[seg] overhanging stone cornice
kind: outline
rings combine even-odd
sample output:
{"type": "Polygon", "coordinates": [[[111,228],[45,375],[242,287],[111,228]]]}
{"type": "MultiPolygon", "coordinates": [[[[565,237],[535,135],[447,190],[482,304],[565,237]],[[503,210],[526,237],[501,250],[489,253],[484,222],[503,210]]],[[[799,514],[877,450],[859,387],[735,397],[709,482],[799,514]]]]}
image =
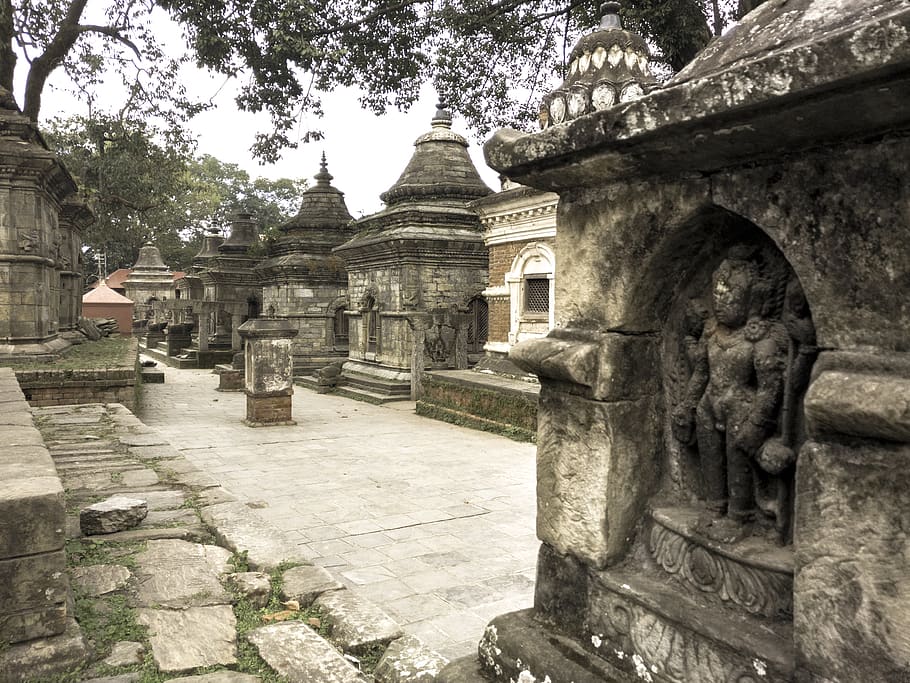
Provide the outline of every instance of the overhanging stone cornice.
{"type": "Polygon", "coordinates": [[[901,9],[838,33],[830,33],[700,78],[696,77],[653,92],[639,100],[594,113],[532,135],[508,129],[498,131],[484,148],[487,164],[516,181],[542,189],[558,191],[593,182],[607,182],[639,176],[711,172],[860,136],[866,137],[910,130],[910,17],[910,11],[903,2],[901,9]]]}

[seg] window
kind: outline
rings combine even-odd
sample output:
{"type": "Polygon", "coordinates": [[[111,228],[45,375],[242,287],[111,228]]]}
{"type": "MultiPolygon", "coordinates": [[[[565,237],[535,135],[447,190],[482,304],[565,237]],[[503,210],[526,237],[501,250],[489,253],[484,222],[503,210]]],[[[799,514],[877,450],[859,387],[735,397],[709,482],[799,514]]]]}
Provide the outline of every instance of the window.
{"type": "Polygon", "coordinates": [[[483,347],[487,340],[488,336],[488,305],[486,301],[480,297],[476,297],[469,302],[468,310],[467,349],[468,353],[479,353],[483,351],[483,347]]]}
{"type": "Polygon", "coordinates": [[[335,346],[343,346],[348,344],[348,339],[349,335],[348,328],[348,320],[345,314],[346,310],[344,306],[340,306],[334,311],[333,328],[333,338],[335,346]]]}
{"type": "Polygon", "coordinates": [[[527,277],[525,281],[524,304],[524,312],[528,314],[533,314],[548,315],[550,308],[549,287],[549,279],[546,277],[527,277]]]}

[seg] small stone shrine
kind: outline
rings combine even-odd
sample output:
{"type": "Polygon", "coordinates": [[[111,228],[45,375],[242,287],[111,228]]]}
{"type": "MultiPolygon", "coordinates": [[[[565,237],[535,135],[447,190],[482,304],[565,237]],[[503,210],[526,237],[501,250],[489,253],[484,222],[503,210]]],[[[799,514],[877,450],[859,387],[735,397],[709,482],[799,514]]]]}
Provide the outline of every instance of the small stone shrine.
{"type": "Polygon", "coordinates": [[[174,275],[164,263],[157,247],[152,242],[146,242],[140,249],[137,260],[123,284],[127,296],[136,306],[134,314],[138,318],[152,318],[155,303],[169,300],[174,298],[174,275]]]}
{"type": "Polygon", "coordinates": [[[294,368],[297,375],[310,373],[348,355],[347,274],[343,260],[332,254],[332,249],[354,236],[353,219],[345,205],[343,193],[334,187],[323,155],[320,172],[315,175],[316,184],[305,191],[298,214],[278,229],[280,236],[268,245],[268,258],[254,268],[262,283],[263,308],[270,316],[289,320],[299,332],[294,341],[294,368]]]}
{"type": "Polygon", "coordinates": [[[541,377],[537,467],[539,557],[534,608],[494,618],[480,643],[480,663],[456,662],[439,680],[618,681],[728,683],[910,680],[910,412],[910,182],[910,3],[879,0],[776,0],[763,3],[659,90],[647,75],[648,47],[619,26],[618,3],[607,3],[601,30],[583,38],[573,53],[568,82],[545,100],[541,133],[498,132],[485,148],[489,165],[521,183],[559,194],[557,326],[547,337],[517,345],[510,357],[541,377]]]}
{"type": "Polygon", "coordinates": [[[481,294],[486,285],[488,258],[476,212],[469,207],[471,201],[490,194],[469,157],[465,138],[451,130],[452,115],[440,104],[432,123],[432,129],[415,140],[415,152],[398,181],[381,196],[387,208],[357,222],[358,235],[334,250],[347,264],[349,287],[349,359],[343,368],[343,382],[347,390],[359,389],[368,400],[415,395],[422,370],[429,367],[467,368],[468,325],[473,308],[484,304],[481,294]]]}
{"type": "Polygon", "coordinates": [[[71,176],[48,148],[33,122],[14,108],[9,93],[5,91],[4,104],[0,106],[0,213],[4,217],[0,223],[0,358],[51,357],[69,346],[70,342],[60,335],[59,322],[61,311],[65,312],[67,332],[74,329],[81,303],[81,241],[77,233],[92,219],[87,211],[73,205],[60,217],[66,199],[75,193],[77,188],[71,176]]]}
{"type": "Polygon", "coordinates": [[[248,319],[258,317],[262,310],[262,289],[254,269],[262,258],[256,252],[261,245],[258,232],[258,225],[250,214],[240,213],[233,217],[229,236],[217,248],[217,255],[207,258],[205,265],[198,274],[204,288],[203,300],[197,314],[198,348],[193,350],[198,359],[198,367],[211,367],[218,363],[231,361],[233,354],[241,350],[241,340],[237,331],[241,324],[248,319]]]}

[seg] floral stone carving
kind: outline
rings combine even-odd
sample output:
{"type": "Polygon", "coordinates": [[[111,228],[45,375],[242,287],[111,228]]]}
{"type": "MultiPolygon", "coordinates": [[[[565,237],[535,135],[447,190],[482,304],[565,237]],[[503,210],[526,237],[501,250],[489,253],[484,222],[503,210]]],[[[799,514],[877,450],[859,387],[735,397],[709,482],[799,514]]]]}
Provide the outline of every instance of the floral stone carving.
{"type": "Polygon", "coordinates": [[[750,613],[770,617],[792,618],[793,570],[792,553],[787,549],[772,547],[765,540],[754,538],[730,548],[700,537],[689,529],[697,524],[698,512],[681,509],[662,509],[653,511],[649,547],[653,558],[662,569],[702,593],[713,595],[725,602],[734,603],[750,613]]]}

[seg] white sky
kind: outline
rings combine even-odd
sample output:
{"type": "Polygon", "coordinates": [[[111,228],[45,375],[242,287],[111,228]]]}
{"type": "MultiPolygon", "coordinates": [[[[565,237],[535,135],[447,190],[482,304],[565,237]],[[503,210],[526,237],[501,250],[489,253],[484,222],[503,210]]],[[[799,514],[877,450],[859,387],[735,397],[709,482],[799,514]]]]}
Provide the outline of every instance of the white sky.
{"type": "MultiPolygon", "coordinates": [[[[302,122],[325,132],[324,140],[302,145],[297,150],[286,150],[278,163],[261,167],[249,151],[256,133],[270,130],[267,114],[255,115],[238,111],[234,101],[236,82],[225,83],[224,77],[189,67],[184,67],[184,83],[189,94],[201,100],[212,100],[216,108],[198,115],[188,126],[198,140],[198,153],[212,155],[225,162],[235,163],[249,172],[251,176],[305,178],[312,184],[312,177],[318,172],[321,153],[325,152],[334,186],[343,192],[349,210],[355,218],[372,213],[383,207],[379,196],[396,181],[413,153],[413,140],[429,130],[437,99],[429,83],[423,88],[420,99],[406,114],[393,109],[381,117],[360,108],[355,90],[341,89],[323,96],[324,117],[302,122]]],[[[58,69],[52,77],[42,103],[41,119],[86,113],[87,109],[74,99],[62,70],[58,69]]],[[[499,190],[498,175],[484,164],[481,146],[456,112],[452,128],[470,142],[469,152],[484,181],[494,190],[499,190]]],[[[178,27],[161,13],[156,13],[156,34],[169,49],[182,53],[185,49],[178,27]]],[[[111,110],[117,108],[119,97],[118,88],[112,86],[110,95],[101,95],[99,104],[104,108],[104,97],[109,97],[111,110]]],[[[27,66],[23,58],[17,71],[17,81],[24,81],[27,66]]],[[[23,93],[20,85],[17,96],[23,93]]]]}

